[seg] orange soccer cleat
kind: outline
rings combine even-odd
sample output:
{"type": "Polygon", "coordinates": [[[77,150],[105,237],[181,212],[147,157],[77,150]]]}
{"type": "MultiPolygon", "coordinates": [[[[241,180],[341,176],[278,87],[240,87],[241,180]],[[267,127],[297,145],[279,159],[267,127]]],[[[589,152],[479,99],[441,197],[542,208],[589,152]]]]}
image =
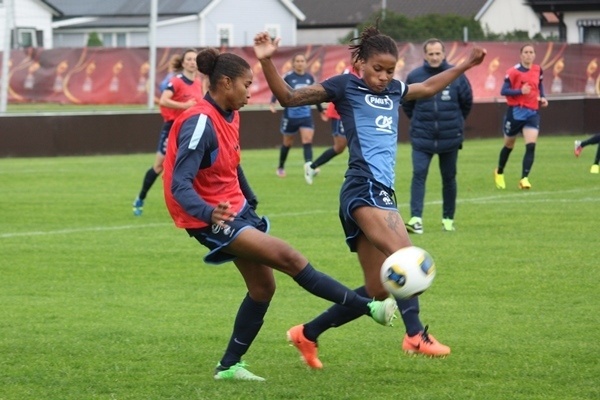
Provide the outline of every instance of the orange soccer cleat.
{"type": "Polygon", "coordinates": [[[304,336],[304,325],[298,325],[291,328],[287,331],[287,338],[291,345],[293,345],[301,353],[301,358],[305,364],[314,369],[320,369],[324,366],[318,358],[317,343],[309,340],[304,336]]]}
{"type": "Polygon", "coordinates": [[[403,341],[402,348],[406,354],[420,354],[431,357],[444,357],[449,355],[451,351],[449,347],[438,342],[433,336],[428,333],[428,326],[426,326],[423,332],[411,337],[405,334],[403,341]]]}

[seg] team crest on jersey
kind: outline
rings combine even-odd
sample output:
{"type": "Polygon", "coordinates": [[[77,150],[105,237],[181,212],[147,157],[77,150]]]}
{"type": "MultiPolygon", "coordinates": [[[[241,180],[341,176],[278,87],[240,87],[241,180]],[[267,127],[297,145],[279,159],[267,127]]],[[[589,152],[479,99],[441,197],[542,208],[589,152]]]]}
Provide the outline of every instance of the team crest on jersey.
{"type": "Polygon", "coordinates": [[[231,228],[229,225],[225,225],[224,227],[219,224],[213,224],[212,227],[212,232],[213,234],[217,234],[222,231],[222,233],[226,236],[232,236],[233,232],[235,232],[235,229],[231,228]]]}
{"type": "Polygon", "coordinates": [[[374,108],[386,110],[393,110],[393,100],[388,96],[379,96],[371,94],[367,94],[365,97],[365,102],[370,106],[374,108]]]}
{"type": "Polygon", "coordinates": [[[390,197],[388,193],[384,190],[381,190],[379,194],[380,197],[382,197],[382,201],[385,205],[389,205],[388,206],[393,204],[393,202],[390,197]]]}

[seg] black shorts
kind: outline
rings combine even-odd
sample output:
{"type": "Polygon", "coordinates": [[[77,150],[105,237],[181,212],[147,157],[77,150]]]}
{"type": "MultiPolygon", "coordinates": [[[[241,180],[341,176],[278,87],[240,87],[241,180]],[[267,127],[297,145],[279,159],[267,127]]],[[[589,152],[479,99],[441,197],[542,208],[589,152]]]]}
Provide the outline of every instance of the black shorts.
{"type": "Polygon", "coordinates": [[[331,123],[332,133],[333,136],[340,136],[345,137],[345,133],[343,125],[341,119],[331,119],[331,123]]]}
{"type": "Polygon", "coordinates": [[[283,117],[281,123],[280,130],[282,134],[287,135],[296,134],[302,128],[314,129],[314,122],[312,117],[296,118],[287,118],[283,117]]]}
{"type": "Polygon", "coordinates": [[[346,236],[346,242],[349,247],[351,252],[356,252],[356,239],[362,231],[352,216],[352,211],[361,206],[365,206],[376,207],[382,209],[398,211],[394,191],[376,181],[363,177],[358,177],[350,176],[345,179],[340,192],[340,204],[339,217],[346,236]]]}
{"type": "Polygon", "coordinates": [[[164,155],[166,154],[167,145],[167,141],[170,130],[174,122],[175,121],[165,121],[162,126],[158,143],[157,149],[157,153],[164,155]]]}
{"type": "Polygon", "coordinates": [[[254,210],[247,203],[240,213],[231,221],[226,222],[227,227],[224,228],[217,224],[198,229],[186,229],[188,234],[210,250],[208,254],[204,257],[204,261],[209,264],[221,264],[238,258],[221,250],[228,245],[243,231],[247,229],[257,229],[263,232],[267,233],[271,227],[267,217],[259,217],[254,210]]]}
{"type": "Polygon", "coordinates": [[[511,137],[516,135],[522,132],[523,128],[527,127],[539,130],[540,118],[538,111],[521,107],[512,106],[507,109],[503,122],[503,131],[504,135],[511,137]]]}

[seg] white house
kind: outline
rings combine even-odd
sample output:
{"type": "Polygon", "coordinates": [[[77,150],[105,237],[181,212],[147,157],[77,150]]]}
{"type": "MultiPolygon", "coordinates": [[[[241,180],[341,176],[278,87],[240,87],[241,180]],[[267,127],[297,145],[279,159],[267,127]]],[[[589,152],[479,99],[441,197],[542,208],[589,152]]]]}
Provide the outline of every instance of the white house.
{"type": "Polygon", "coordinates": [[[391,12],[411,18],[432,14],[452,14],[477,20],[485,32],[500,34],[516,31],[526,31],[531,38],[540,32],[544,37],[553,36],[558,40],[570,43],[600,43],[600,0],[414,0],[294,0],[294,3],[307,17],[298,23],[298,44],[339,44],[339,40],[354,30],[356,26],[375,13],[391,12]]]}
{"type": "Polygon", "coordinates": [[[12,21],[11,38],[11,48],[37,47],[53,48],[52,25],[53,17],[57,17],[60,13],[48,2],[44,0],[0,0],[0,43],[4,43],[7,21],[12,21]],[[8,16],[7,11],[8,1],[11,1],[11,6],[12,13],[8,16]]]}
{"type": "MultiPolygon", "coordinates": [[[[297,21],[304,19],[304,15],[291,0],[158,0],[157,46],[162,47],[244,46],[251,46],[255,33],[266,30],[282,38],[282,45],[291,46],[297,45],[296,32],[297,21]]],[[[91,34],[98,34],[105,47],[144,47],[148,45],[150,18],[150,0],[109,0],[95,1],[45,0],[60,10],[60,16],[53,19],[54,47],[85,47],[91,34]]]]}

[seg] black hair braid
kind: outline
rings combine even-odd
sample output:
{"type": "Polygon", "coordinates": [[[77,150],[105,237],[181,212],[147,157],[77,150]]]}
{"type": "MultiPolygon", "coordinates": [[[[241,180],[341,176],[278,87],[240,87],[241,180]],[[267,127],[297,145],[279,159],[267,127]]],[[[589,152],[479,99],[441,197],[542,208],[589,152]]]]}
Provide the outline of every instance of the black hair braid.
{"type": "Polygon", "coordinates": [[[373,54],[390,54],[397,58],[398,56],[398,50],[395,41],[390,37],[381,33],[376,26],[366,26],[359,37],[352,39],[353,42],[358,41],[358,44],[352,44],[348,47],[350,48],[353,62],[356,62],[360,60],[367,61],[373,54]]]}

